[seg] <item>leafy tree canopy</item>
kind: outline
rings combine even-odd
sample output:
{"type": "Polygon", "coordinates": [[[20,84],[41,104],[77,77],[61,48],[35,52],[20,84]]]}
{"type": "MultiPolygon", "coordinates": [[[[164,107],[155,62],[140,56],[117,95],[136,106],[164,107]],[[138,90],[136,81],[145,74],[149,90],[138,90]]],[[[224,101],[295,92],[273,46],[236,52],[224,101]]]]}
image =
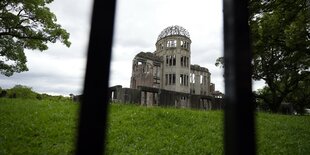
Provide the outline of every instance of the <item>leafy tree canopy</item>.
{"type": "Polygon", "coordinates": [[[0,3],[0,73],[9,76],[13,75],[15,72],[20,73],[18,72],[29,71],[26,64],[27,60],[23,49],[38,50],[43,51],[48,49],[47,43],[54,43],[58,40],[64,44],[68,47],[70,46],[69,33],[58,24],[55,22],[57,21],[56,17],[50,10],[46,5],[52,2],[54,0],[1,0],[0,3]]]}
{"type": "MultiPolygon", "coordinates": [[[[257,80],[264,80],[268,87],[269,91],[266,91],[269,97],[264,99],[264,101],[268,102],[272,111],[277,112],[280,105],[288,95],[299,87],[299,83],[309,79],[310,55],[310,0],[250,0],[249,7],[250,16],[249,17],[249,23],[251,32],[253,59],[252,57],[253,73],[252,79],[257,80]]],[[[218,66],[223,66],[223,58],[217,58],[215,65],[218,66]]],[[[259,95],[255,97],[259,97],[263,98],[267,95],[259,95]]]]}
{"type": "Polygon", "coordinates": [[[270,89],[271,97],[269,102],[271,110],[275,112],[278,111],[279,106],[290,93],[298,89],[299,83],[309,78],[310,54],[310,16],[309,1],[305,0],[273,0],[265,1],[267,0],[255,1],[253,0],[250,7],[252,17],[249,20],[251,28],[251,32],[253,43],[253,68],[254,72],[253,77],[254,80],[264,80],[270,89]]]}

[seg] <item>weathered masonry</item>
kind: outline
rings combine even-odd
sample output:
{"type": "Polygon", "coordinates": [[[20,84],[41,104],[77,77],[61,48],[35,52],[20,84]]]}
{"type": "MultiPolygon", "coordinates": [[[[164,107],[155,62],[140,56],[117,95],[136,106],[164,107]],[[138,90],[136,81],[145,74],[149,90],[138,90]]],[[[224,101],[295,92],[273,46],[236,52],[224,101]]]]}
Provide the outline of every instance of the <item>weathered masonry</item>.
{"type": "Polygon", "coordinates": [[[219,91],[215,92],[215,85],[211,81],[211,74],[207,68],[196,65],[191,65],[191,41],[190,36],[187,30],[180,26],[170,26],[163,30],[158,37],[156,44],[155,43],[156,49],[154,52],[139,52],[134,58],[132,64],[132,73],[130,85],[130,88],[122,88],[121,86],[117,86],[110,88],[111,92],[111,100],[118,100],[124,102],[132,102],[150,106],[153,105],[166,105],[178,107],[185,107],[209,109],[213,107],[217,109],[222,107],[221,102],[222,95],[219,91]]]}
{"type": "Polygon", "coordinates": [[[153,88],[151,87],[139,86],[138,89],[127,88],[123,88],[119,85],[110,87],[110,99],[114,102],[130,103],[134,103],[143,105],[148,106],[166,106],[183,108],[187,108],[200,109],[208,110],[223,109],[223,103],[222,98],[218,98],[213,96],[202,95],[198,95],[186,93],[171,91],[163,89],[153,88]]]}

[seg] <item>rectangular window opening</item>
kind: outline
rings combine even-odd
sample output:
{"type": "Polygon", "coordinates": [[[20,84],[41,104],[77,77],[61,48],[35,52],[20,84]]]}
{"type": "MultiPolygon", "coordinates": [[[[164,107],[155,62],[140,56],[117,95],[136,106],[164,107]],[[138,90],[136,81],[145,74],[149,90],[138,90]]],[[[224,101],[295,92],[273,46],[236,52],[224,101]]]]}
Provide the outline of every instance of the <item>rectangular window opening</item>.
{"type": "Polygon", "coordinates": [[[176,55],[173,55],[173,66],[177,65],[176,64],[176,55]]]}

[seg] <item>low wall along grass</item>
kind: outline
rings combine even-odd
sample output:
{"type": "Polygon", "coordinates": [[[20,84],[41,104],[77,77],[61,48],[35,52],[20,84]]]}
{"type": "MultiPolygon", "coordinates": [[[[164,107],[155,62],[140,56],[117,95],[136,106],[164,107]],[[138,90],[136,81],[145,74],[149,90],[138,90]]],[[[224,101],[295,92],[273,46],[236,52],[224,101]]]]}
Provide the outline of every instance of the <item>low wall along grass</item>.
{"type": "MultiPolygon", "coordinates": [[[[106,146],[106,154],[223,154],[223,111],[205,111],[185,109],[165,108],[156,107],[148,108],[134,105],[114,104],[110,104],[106,146]]],[[[79,105],[69,101],[61,101],[12,99],[0,98],[0,154],[74,154],[74,149],[79,105]]],[[[310,116],[293,116],[257,113],[257,136],[258,154],[309,154],[310,150],[310,116]]]]}

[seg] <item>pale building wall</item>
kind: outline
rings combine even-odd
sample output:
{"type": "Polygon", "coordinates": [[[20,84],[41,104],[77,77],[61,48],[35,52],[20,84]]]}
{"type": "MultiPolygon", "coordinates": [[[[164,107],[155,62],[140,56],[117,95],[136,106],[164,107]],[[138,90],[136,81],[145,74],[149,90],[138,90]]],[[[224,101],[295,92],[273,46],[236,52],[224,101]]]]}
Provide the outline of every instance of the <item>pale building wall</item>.
{"type": "Polygon", "coordinates": [[[156,48],[155,55],[163,58],[162,71],[161,81],[162,81],[161,87],[164,89],[174,91],[188,93],[190,93],[189,85],[190,63],[190,54],[191,56],[190,48],[191,40],[188,38],[183,36],[177,35],[173,36],[168,36],[157,41],[156,46],[156,48]]]}
{"type": "Polygon", "coordinates": [[[132,72],[130,88],[138,89],[138,86],[145,86],[157,88],[160,88],[161,76],[162,67],[161,62],[156,61],[146,58],[145,57],[146,54],[142,52],[143,53],[139,53],[140,55],[141,56],[136,56],[133,61],[132,68],[132,72]]]}
{"type": "Polygon", "coordinates": [[[191,75],[190,84],[190,90],[192,94],[203,95],[211,95],[210,90],[210,77],[211,75],[207,68],[201,67],[198,65],[193,65],[191,66],[190,77],[191,75]]]}

